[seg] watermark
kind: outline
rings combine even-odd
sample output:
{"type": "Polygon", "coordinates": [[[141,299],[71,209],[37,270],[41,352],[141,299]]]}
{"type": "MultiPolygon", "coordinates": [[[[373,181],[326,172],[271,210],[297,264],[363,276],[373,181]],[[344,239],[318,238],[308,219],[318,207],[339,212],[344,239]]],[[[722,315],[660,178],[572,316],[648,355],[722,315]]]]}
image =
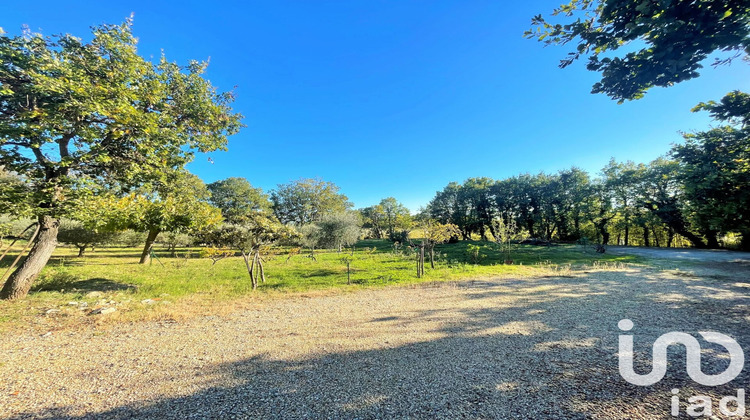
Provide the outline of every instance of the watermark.
{"type": "MultiPolygon", "coordinates": [[[[723,372],[711,375],[703,373],[701,366],[701,346],[697,339],[690,335],[682,332],[669,332],[657,338],[653,345],[652,354],[652,367],[651,372],[644,374],[637,374],[634,369],[633,335],[620,333],[618,354],[620,375],[628,382],[637,386],[650,386],[662,380],[666,374],[668,362],[667,357],[668,347],[672,345],[683,345],[686,353],[686,368],[688,376],[697,383],[706,386],[717,386],[726,384],[736,378],[742,371],[744,367],[744,352],[740,345],[731,337],[717,332],[699,332],[700,336],[708,342],[720,345],[728,351],[730,360],[729,365],[723,372]]],[[[732,395],[721,398],[718,405],[720,413],[727,416],[745,416],[745,389],[739,389],[736,396],[732,395]]],[[[688,398],[687,414],[693,417],[713,415],[713,400],[709,397],[702,394],[688,398]]],[[[673,389],[671,400],[671,414],[679,417],[679,389],[673,389]]],[[[625,332],[631,331],[635,325],[628,319],[623,319],[618,324],[619,329],[625,332]]]]}

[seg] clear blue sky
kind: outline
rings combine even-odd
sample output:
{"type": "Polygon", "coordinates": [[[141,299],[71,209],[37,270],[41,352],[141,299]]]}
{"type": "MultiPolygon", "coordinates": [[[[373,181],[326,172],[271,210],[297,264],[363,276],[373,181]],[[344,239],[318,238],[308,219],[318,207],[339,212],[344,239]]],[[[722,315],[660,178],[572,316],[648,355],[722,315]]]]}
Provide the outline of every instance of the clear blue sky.
{"type": "Polygon", "coordinates": [[[245,115],[246,129],[230,139],[228,152],[210,154],[214,164],[201,155],[188,168],[208,182],[232,176],[244,177],[265,190],[301,177],[319,177],[338,184],[358,208],[377,203],[382,197],[393,196],[415,211],[448,183],[476,176],[487,176],[499,179],[525,172],[555,171],[577,165],[595,175],[611,157],[645,163],[668,151],[670,144],[682,140],[678,132],[704,129],[711,123],[706,116],[688,111],[699,101],[717,99],[732,89],[750,90],[750,66],[741,62],[717,69],[705,68],[701,78],[669,88],[653,90],[642,100],[620,105],[604,96],[588,93],[598,74],[587,72],[582,62],[561,71],[556,64],[569,50],[564,47],[547,47],[521,36],[533,15],[551,11],[560,0],[510,3],[494,1],[224,1],[54,1],[4,2],[0,7],[0,27],[16,35],[23,24],[46,34],[68,32],[88,39],[88,27],[100,23],[119,23],[133,11],[141,55],[158,57],[162,48],[170,60],[186,63],[190,59],[210,59],[208,78],[223,91],[237,87],[235,109],[245,115]]]}

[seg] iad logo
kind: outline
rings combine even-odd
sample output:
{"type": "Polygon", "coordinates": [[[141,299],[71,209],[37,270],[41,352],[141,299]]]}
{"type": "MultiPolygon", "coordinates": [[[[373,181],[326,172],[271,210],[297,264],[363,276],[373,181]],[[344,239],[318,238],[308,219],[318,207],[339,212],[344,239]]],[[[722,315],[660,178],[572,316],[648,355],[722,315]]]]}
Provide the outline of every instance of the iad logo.
{"type": "MultiPolygon", "coordinates": [[[[619,372],[626,381],[636,386],[648,386],[657,383],[665,376],[667,369],[667,350],[670,345],[681,345],[685,347],[686,355],[686,369],[689,376],[693,381],[705,386],[716,386],[725,384],[736,378],[742,371],[744,367],[744,352],[738,343],[729,336],[715,332],[698,332],[707,342],[719,344],[729,352],[730,364],[724,372],[713,375],[703,373],[701,367],[701,346],[697,339],[688,334],[680,332],[669,332],[659,337],[653,345],[652,356],[652,371],[647,374],[639,374],[634,371],[633,336],[623,334],[619,335],[619,372]]],[[[730,396],[722,398],[719,403],[719,408],[722,414],[729,416],[743,416],[745,412],[744,389],[739,389],[736,396],[730,396]],[[729,403],[734,403],[737,408],[729,408],[729,403]]],[[[712,415],[712,400],[709,396],[699,395],[687,399],[691,404],[687,409],[687,414],[691,416],[712,415]]],[[[671,412],[673,416],[679,416],[679,389],[672,389],[672,408],[671,412]]],[[[634,325],[630,319],[623,319],[618,324],[619,330],[628,331],[632,330],[634,325]]]]}
{"type": "MultiPolygon", "coordinates": [[[[693,381],[705,386],[716,386],[728,383],[740,374],[744,366],[744,352],[737,342],[729,336],[715,332],[698,332],[706,341],[721,345],[730,353],[730,364],[724,372],[714,375],[704,374],[701,369],[701,345],[692,335],[680,332],[669,332],[659,337],[653,345],[653,361],[651,373],[643,375],[635,373],[633,366],[633,335],[619,335],[619,371],[622,377],[631,384],[639,386],[648,386],[657,383],[665,376],[667,368],[667,350],[670,345],[677,344],[683,345],[686,350],[687,373],[693,381]]],[[[618,324],[619,329],[623,331],[631,331],[634,325],[630,319],[623,319],[618,324]]]]}

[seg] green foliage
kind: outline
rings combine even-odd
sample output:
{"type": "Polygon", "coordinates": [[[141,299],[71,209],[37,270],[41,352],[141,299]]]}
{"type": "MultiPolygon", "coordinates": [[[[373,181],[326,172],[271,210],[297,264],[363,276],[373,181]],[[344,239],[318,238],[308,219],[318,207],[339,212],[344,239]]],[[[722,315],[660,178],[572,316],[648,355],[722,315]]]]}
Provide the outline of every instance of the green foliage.
{"type": "Polygon", "coordinates": [[[699,103],[696,107],[693,108],[693,112],[704,111],[708,111],[712,117],[716,120],[746,128],[750,127],[750,94],[735,90],[727,94],[721,99],[719,103],[712,101],[699,103]]]}
{"type": "Polygon", "coordinates": [[[116,237],[113,239],[113,243],[121,246],[128,247],[136,247],[143,244],[147,234],[146,232],[140,232],[130,229],[128,229],[118,233],[116,237]]]}
{"type": "Polygon", "coordinates": [[[248,253],[259,249],[273,245],[282,239],[297,235],[297,232],[291,228],[283,225],[273,218],[266,216],[259,216],[251,219],[241,224],[224,223],[217,227],[212,229],[204,234],[204,240],[209,244],[215,247],[235,249],[243,253],[248,253]]]}
{"type": "Polygon", "coordinates": [[[310,223],[303,226],[299,229],[299,242],[302,246],[313,249],[319,247],[322,237],[323,233],[321,228],[319,224],[314,223],[310,223]]]}
{"type": "Polygon", "coordinates": [[[117,236],[116,232],[97,230],[86,226],[81,222],[70,220],[61,221],[58,233],[58,241],[76,246],[79,250],[79,256],[83,256],[86,249],[101,245],[110,244],[117,236]]]}
{"type": "Polygon", "coordinates": [[[299,226],[318,221],[326,214],[340,213],[348,210],[353,206],[345,195],[339,193],[339,187],[332,183],[317,179],[300,179],[286,184],[279,184],[276,190],[271,192],[271,199],[273,203],[273,210],[277,218],[284,224],[293,224],[299,226]]]}
{"type": "Polygon", "coordinates": [[[221,220],[220,210],[210,205],[207,201],[210,195],[204,183],[196,176],[186,172],[173,172],[164,183],[153,184],[151,188],[143,189],[140,193],[132,194],[121,200],[125,209],[125,217],[128,227],[141,231],[194,232],[209,228],[218,224],[221,220]]]}
{"type": "Polygon", "coordinates": [[[207,185],[210,194],[210,203],[220,209],[225,220],[231,223],[239,223],[258,214],[268,214],[271,210],[271,205],[268,194],[263,193],[262,189],[253,187],[245,178],[232,177],[224,180],[217,181],[207,185]]]}
{"type": "Polygon", "coordinates": [[[409,239],[410,231],[406,230],[398,230],[388,235],[388,240],[394,243],[405,244],[409,243],[409,239]]]}
{"type": "Polygon", "coordinates": [[[672,155],[680,165],[679,176],[685,201],[696,224],[705,232],[711,232],[715,241],[717,232],[737,232],[743,235],[742,247],[750,250],[750,126],[745,124],[750,117],[750,112],[747,108],[747,95],[735,91],[723,100],[721,104],[702,104],[697,108],[706,110],[728,122],[738,122],[741,126],[723,126],[700,132],[685,134],[685,144],[673,146],[672,155]],[[740,108],[734,107],[737,103],[741,104],[740,108]]]}
{"type": "Polygon", "coordinates": [[[340,250],[344,247],[352,246],[358,241],[361,234],[361,227],[362,223],[357,212],[351,212],[336,213],[324,215],[319,222],[316,223],[319,228],[319,239],[318,246],[325,248],[335,248],[340,250]]]}
{"type": "MultiPolygon", "coordinates": [[[[30,202],[41,203],[33,209],[36,214],[64,215],[76,207],[76,197],[85,197],[91,180],[104,186],[117,182],[132,185],[147,179],[163,179],[165,173],[190,161],[195,150],[205,152],[225,148],[227,136],[239,131],[241,115],[231,112],[232,93],[219,93],[203,76],[207,64],[194,61],[183,67],[168,61],[163,57],[155,64],[137,55],[137,39],[131,34],[131,22],[120,25],[104,25],[93,28],[93,39],[87,44],[71,34],[50,37],[29,33],[19,36],[0,35],[0,165],[13,172],[24,174],[32,188],[28,193],[30,202]]],[[[7,192],[0,188],[0,203],[7,200],[7,192]]]]}
{"type": "Polygon", "coordinates": [[[573,0],[552,11],[554,17],[561,17],[562,23],[552,22],[540,15],[532,19],[533,29],[524,33],[527,38],[536,38],[547,45],[563,45],[573,42],[576,46],[561,63],[560,67],[566,67],[581,57],[588,57],[587,70],[601,72],[601,80],[593,86],[592,93],[604,93],[620,102],[641,98],[648,89],[655,86],[666,87],[698,76],[702,61],[715,51],[729,52],[730,56],[714,64],[729,62],[739,54],[750,52],[750,3],[738,1],[712,0],[639,1],[627,0],[573,0]],[[634,42],[640,47],[634,50],[625,47],[634,42]]]}
{"type": "Polygon", "coordinates": [[[176,254],[176,248],[182,248],[191,246],[195,244],[195,238],[188,234],[180,232],[173,231],[163,233],[158,237],[157,241],[167,246],[168,250],[173,258],[176,254]]]}
{"type": "Polygon", "coordinates": [[[408,230],[411,226],[413,221],[409,210],[402,204],[392,197],[382,199],[378,205],[368,207],[360,210],[364,223],[363,227],[370,229],[373,237],[379,239],[385,236],[392,237],[397,230],[408,230]]]}
{"type": "Polygon", "coordinates": [[[524,233],[517,225],[513,218],[507,221],[502,218],[498,218],[493,221],[494,228],[493,231],[496,232],[495,241],[499,244],[504,257],[504,262],[513,262],[513,252],[520,246],[519,242],[525,238],[524,233]]]}
{"type": "Polygon", "coordinates": [[[466,253],[469,258],[470,262],[474,264],[479,264],[483,259],[488,258],[486,254],[482,253],[483,246],[471,244],[469,244],[466,249],[466,253]]]}
{"type": "Polygon", "coordinates": [[[0,165],[0,214],[12,214],[18,217],[24,217],[30,215],[34,206],[30,196],[31,188],[22,177],[14,173],[7,171],[0,165]]]}

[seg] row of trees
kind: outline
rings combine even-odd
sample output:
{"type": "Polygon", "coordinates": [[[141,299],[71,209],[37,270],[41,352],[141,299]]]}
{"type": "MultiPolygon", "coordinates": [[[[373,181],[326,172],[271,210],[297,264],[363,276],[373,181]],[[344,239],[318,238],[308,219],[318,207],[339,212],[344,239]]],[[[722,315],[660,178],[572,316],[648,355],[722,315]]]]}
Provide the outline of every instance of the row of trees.
{"type": "MultiPolygon", "coordinates": [[[[594,241],[604,245],[611,244],[653,246],[689,245],[699,248],[716,248],[722,245],[721,240],[730,241],[737,237],[741,249],[750,251],[750,144],[747,127],[726,126],[686,135],[686,143],[673,148],[668,158],[660,158],[648,164],[610,161],[595,179],[576,167],[553,174],[521,175],[498,181],[487,178],[471,178],[460,184],[453,182],[437,193],[425,211],[431,218],[458,226],[464,240],[475,235],[485,239],[499,236],[494,221],[498,219],[516,225],[530,237],[543,241],[594,241]]],[[[716,112],[720,104],[705,104],[716,112]]],[[[736,97],[750,98],[737,92],[736,97]]]]}

